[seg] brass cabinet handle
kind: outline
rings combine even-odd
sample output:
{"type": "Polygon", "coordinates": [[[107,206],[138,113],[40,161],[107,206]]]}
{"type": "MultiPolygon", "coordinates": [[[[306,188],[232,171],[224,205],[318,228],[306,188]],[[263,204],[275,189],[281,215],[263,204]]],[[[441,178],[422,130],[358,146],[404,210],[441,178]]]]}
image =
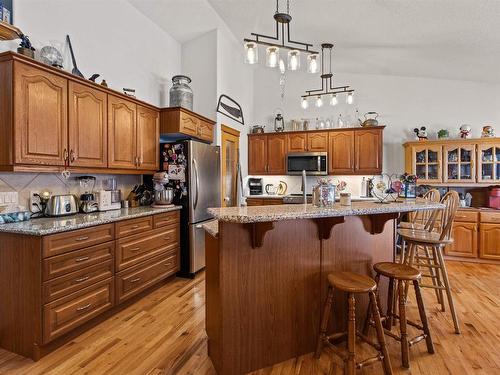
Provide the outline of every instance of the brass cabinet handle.
{"type": "Polygon", "coordinates": [[[134,225],[130,228],[133,229],[137,229],[141,226],[138,225],[134,225]]]}
{"type": "Polygon", "coordinates": [[[169,263],[164,263],[164,266],[168,266],[167,267],[173,264],[171,263],[173,262],[167,262],[169,263]]]}
{"type": "Polygon", "coordinates": [[[130,281],[129,279],[130,283],[134,283],[140,281],[141,279],[142,278],[138,277],[134,279],[130,279],[130,281]]]}
{"type": "Polygon", "coordinates": [[[142,165],[142,159],[139,155],[138,160],[138,166],[142,165]]]}
{"type": "Polygon", "coordinates": [[[165,235],[164,240],[167,241],[171,240],[170,236],[166,236],[165,235]]]}
{"type": "Polygon", "coordinates": [[[70,162],[73,162],[71,163],[75,162],[76,158],[77,160],[76,153],[74,152],[75,151],[71,149],[70,152],[70,162]]]}
{"type": "Polygon", "coordinates": [[[83,277],[81,277],[74,280],[77,282],[83,282],[89,279],[89,276],[85,276],[83,277]]]}
{"type": "Polygon", "coordinates": [[[131,248],[130,251],[135,252],[139,251],[142,249],[139,247],[133,247],[135,248],[131,248]]]}
{"type": "Polygon", "coordinates": [[[75,261],[78,262],[82,262],[90,259],[90,257],[86,256],[84,257],[76,258],[75,261]]]}
{"type": "Polygon", "coordinates": [[[89,236],[83,236],[76,238],[76,241],[83,241],[89,239],[89,236]]]}
{"type": "Polygon", "coordinates": [[[89,304],[77,308],[76,311],[78,311],[78,312],[86,310],[92,306],[92,303],[89,303],[89,304]]]}
{"type": "Polygon", "coordinates": [[[63,152],[63,156],[65,162],[66,161],[68,160],[68,150],[65,148],[63,152]]]}

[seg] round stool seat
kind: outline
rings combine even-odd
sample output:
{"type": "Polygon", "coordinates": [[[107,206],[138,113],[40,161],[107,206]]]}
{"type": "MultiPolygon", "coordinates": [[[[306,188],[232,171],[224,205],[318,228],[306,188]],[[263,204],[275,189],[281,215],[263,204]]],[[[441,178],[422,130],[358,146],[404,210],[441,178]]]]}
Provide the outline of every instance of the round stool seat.
{"type": "Polygon", "coordinates": [[[337,272],[329,274],[327,278],[330,285],[336,289],[351,293],[366,293],[375,290],[377,287],[376,282],[371,278],[367,276],[354,273],[350,272],[337,272]]]}
{"type": "Polygon", "coordinates": [[[401,222],[400,222],[398,226],[398,229],[409,229],[424,230],[426,225],[419,223],[401,222]]]}
{"type": "Polygon", "coordinates": [[[399,280],[408,280],[410,281],[419,279],[421,276],[421,272],[413,267],[403,264],[388,262],[379,262],[381,263],[376,263],[373,267],[376,272],[387,277],[399,280]]]}

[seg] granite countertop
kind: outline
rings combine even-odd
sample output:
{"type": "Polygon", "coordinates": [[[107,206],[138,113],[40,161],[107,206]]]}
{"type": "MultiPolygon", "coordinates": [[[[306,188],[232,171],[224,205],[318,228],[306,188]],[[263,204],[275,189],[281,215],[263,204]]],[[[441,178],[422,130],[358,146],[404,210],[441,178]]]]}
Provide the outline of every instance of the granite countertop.
{"type": "Polygon", "coordinates": [[[118,210],[113,210],[102,212],[97,212],[86,214],[79,214],[63,217],[52,217],[33,219],[28,221],[4,224],[0,224],[0,233],[10,233],[40,236],[47,235],[89,227],[129,219],[147,216],[171,211],[180,210],[180,206],[161,208],[153,208],[149,206],[141,206],[143,207],[125,208],[118,210]]]}
{"type": "Polygon", "coordinates": [[[219,224],[217,220],[213,220],[211,221],[206,223],[202,225],[203,229],[207,232],[214,237],[217,237],[218,235],[219,228],[219,224]]]}
{"type": "Polygon", "coordinates": [[[376,202],[366,201],[353,202],[351,206],[342,206],[338,203],[332,208],[323,208],[316,207],[310,204],[297,204],[266,206],[234,207],[218,208],[209,208],[208,210],[217,220],[221,221],[237,223],[247,223],[301,219],[319,218],[326,217],[351,216],[418,211],[423,210],[442,209],[444,205],[437,203],[432,203],[422,200],[407,200],[400,203],[381,204],[376,202]]]}

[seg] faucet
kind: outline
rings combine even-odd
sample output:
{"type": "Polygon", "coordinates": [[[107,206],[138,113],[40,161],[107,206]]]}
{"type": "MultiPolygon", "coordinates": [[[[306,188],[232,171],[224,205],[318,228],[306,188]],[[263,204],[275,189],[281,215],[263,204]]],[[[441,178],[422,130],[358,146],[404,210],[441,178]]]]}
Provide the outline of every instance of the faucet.
{"type": "Polygon", "coordinates": [[[306,176],[306,171],[304,170],[302,170],[302,184],[301,188],[303,196],[303,203],[306,204],[307,204],[307,192],[306,194],[307,189],[306,176]]]}

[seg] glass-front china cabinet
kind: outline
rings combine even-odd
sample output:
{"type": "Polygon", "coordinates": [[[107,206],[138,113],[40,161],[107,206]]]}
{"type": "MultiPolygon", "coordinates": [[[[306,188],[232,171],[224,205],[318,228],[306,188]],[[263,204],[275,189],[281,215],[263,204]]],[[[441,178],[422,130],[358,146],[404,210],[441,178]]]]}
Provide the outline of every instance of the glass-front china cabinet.
{"type": "Polygon", "coordinates": [[[416,175],[419,183],[434,183],[441,182],[442,158],[442,151],[441,146],[411,146],[412,154],[412,174],[416,175]]]}
{"type": "Polygon", "coordinates": [[[500,145],[490,144],[483,145],[478,145],[478,171],[477,175],[478,179],[478,182],[491,183],[496,182],[500,182],[500,145]]]}
{"type": "Polygon", "coordinates": [[[444,153],[444,169],[443,182],[475,182],[476,175],[475,170],[475,145],[471,144],[457,144],[453,145],[448,145],[443,147],[444,153]]]}

